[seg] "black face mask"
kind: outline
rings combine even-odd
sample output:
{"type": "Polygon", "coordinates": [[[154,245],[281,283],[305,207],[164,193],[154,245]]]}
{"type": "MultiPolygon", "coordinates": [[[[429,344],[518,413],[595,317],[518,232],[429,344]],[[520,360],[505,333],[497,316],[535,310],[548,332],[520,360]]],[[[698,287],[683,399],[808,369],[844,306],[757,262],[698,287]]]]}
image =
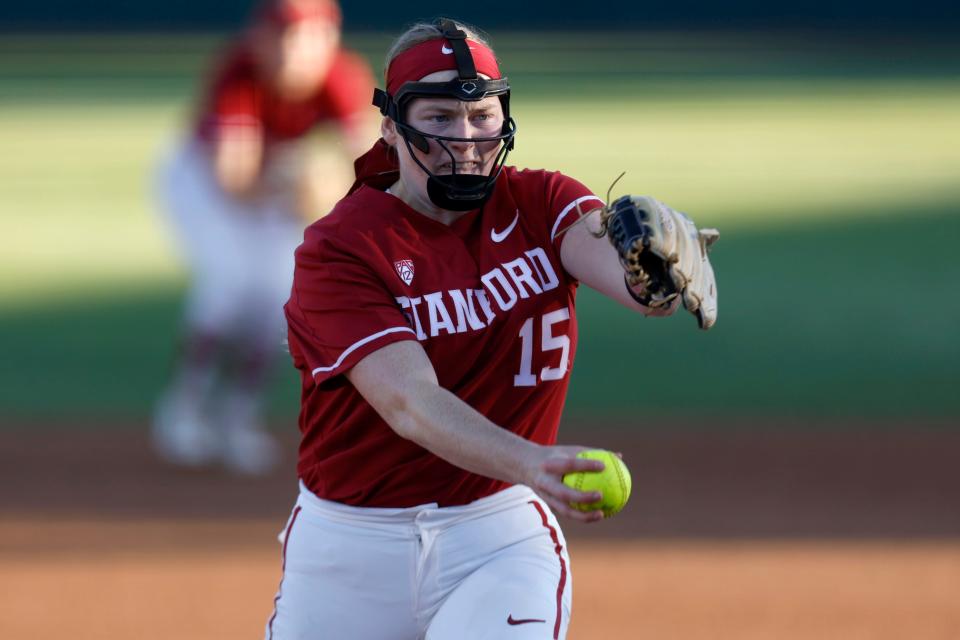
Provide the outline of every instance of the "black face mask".
{"type": "Polygon", "coordinates": [[[496,180],[503,168],[516,131],[516,126],[511,118],[505,124],[502,132],[499,136],[476,138],[460,138],[427,134],[400,122],[395,122],[413,159],[428,176],[427,191],[431,201],[440,208],[453,211],[466,211],[478,208],[487,200],[492,193],[496,180]],[[457,162],[453,152],[446,143],[500,143],[501,145],[488,175],[457,173],[457,162]],[[430,147],[429,140],[434,140],[437,144],[450,158],[452,173],[440,175],[432,173],[415,155],[411,147],[415,147],[424,153],[429,153],[430,147]]]}
{"type": "Polygon", "coordinates": [[[394,121],[411,155],[420,168],[428,175],[427,190],[430,200],[440,208],[453,211],[467,211],[481,207],[493,192],[496,180],[503,168],[509,151],[513,149],[517,126],[509,114],[510,87],[507,78],[488,80],[479,77],[463,31],[459,30],[450,20],[441,20],[438,25],[449,43],[457,64],[458,78],[445,82],[405,82],[394,96],[375,88],[373,104],[380,108],[381,113],[394,121]],[[417,98],[452,98],[464,101],[479,101],[492,96],[500,97],[505,119],[500,135],[480,138],[459,138],[429,134],[411,127],[405,120],[406,108],[411,100],[417,98]],[[446,142],[467,142],[477,144],[498,142],[502,145],[488,175],[482,175],[457,173],[457,161],[446,142]],[[430,153],[430,140],[434,140],[451,159],[452,174],[435,175],[416,157],[411,147],[415,147],[425,154],[430,153]]]}

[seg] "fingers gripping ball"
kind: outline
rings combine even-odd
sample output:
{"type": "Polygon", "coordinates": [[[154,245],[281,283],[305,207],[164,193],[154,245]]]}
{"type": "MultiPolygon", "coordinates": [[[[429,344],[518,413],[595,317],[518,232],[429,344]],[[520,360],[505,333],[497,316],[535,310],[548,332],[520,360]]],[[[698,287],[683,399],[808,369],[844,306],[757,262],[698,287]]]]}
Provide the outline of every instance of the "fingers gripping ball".
{"type": "Polygon", "coordinates": [[[579,453],[577,457],[602,461],[605,466],[604,470],[597,472],[578,472],[567,474],[563,477],[563,482],[569,487],[583,492],[598,491],[602,494],[601,500],[594,503],[574,503],[570,505],[581,511],[589,511],[602,510],[605,517],[609,518],[621,511],[629,499],[632,486],[631,477],[628,469],[619,457],[611,452],[603,450],[589,450],[579,453]]]}

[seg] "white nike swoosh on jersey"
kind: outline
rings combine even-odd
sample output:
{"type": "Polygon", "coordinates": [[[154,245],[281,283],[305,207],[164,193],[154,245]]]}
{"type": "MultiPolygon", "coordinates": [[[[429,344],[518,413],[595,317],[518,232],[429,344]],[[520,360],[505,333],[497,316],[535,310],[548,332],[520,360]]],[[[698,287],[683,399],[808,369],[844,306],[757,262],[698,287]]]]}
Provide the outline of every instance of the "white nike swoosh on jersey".
{"type": "Polygon", "coordinates": [[[493,242],[498,243],[502,242],[511,232],[517,224],[519,217],[519,210],[518,209],[515,217],[509,226],[503,231],[499,233],[494,229],[492,227],[490,234],[493,242]]]}

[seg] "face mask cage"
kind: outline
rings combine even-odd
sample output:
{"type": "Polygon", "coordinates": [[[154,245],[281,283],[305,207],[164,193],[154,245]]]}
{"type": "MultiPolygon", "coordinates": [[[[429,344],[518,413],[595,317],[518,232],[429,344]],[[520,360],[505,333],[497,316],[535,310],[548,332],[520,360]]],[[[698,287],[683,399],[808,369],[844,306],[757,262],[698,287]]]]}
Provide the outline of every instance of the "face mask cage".
{"type": "Polygon", "coordinates": [[[492,192],[496,180],[503,168],[516,131],[516,126],[511,117],[504,125],[504,133],[497,136],[473,138],[461,138],[428,134],[401,123],[396,123],[411,156],[417,164],[428,176],[428,194],[433,202],[445,209],[459,211],[474,209],[482,205],[492,192]],[[500,147],[488,174],[463,174],[457,172],[457,161],[452,150],[445,143],[499,143],[500,147]],[[431,172],[414,153],[411,147],[413,146],[425,153],[430,152],[429,140],[434,140],[441,149],[449,156],[452,170],[451,174],[438,175],[431,172]]]}
{"type": "Polygon", "coordinates": [[[428,175],[427,190],[431,201],[441,208],[454,211],[466,211],[480,207],[491,195],[497,178],[501,173],[509,151],[513,149],[517,127],[509,112],[510,86],[507,78],[485,79],[479,77],[466,43],[466,34],[449,21],[443,19],[439,25],[453,50],[458,69],[458,78],[445,82],[405,82],[394,96],[375,88],[373,104],[379,108],[382,114],[393,120],[415,162],[428,175]],[[494,96],[499,97],[504,113],[504,122],[500,135],[477,138],[460,138],[430,134],[417,130],[406,122],[406,109],[410,101],[416,98],[450,98],[466,101],[478,101],[494,96]],[[457,160],[447,143],[466,143],[481,144],[494,142],[502,144],[487,175],[457,173],[457,160]],[[430,153],[430,140],[436,141],[438,146],[450,157],[452,173],[445,175],[433,174],[413,153],[413,146],[426,155],[430,153]]]}

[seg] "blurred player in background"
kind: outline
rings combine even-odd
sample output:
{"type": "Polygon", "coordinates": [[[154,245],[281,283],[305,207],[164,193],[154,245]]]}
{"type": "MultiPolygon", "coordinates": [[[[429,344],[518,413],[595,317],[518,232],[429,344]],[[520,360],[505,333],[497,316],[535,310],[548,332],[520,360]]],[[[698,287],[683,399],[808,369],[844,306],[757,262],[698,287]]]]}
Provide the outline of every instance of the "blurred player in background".
{"type": "Polygon", "coordinates": [[[307,224],[324,214],[348,188],[351,180],[350,161],[369,146],[376,124],[367,114],[374,80],[364,60],[340,46],[341,13],[334,0],[273,0],[260,6],[250,27],[230,45],[210,79],[189,137],[163,165],[158,183],[161,199],[191,272],[179,358],[171,379],[156,408],[152,432],[156,452],[172,463],[193,466],[221,463],[236,472],[255,474],[268,471],[278,460],[278,448],[260,424],[268,371],[282,345],[283,305],[289,294],[293,268],[293,253],[307,224]],[[327,140],[320,139],[326,124],[327,140]]]}

